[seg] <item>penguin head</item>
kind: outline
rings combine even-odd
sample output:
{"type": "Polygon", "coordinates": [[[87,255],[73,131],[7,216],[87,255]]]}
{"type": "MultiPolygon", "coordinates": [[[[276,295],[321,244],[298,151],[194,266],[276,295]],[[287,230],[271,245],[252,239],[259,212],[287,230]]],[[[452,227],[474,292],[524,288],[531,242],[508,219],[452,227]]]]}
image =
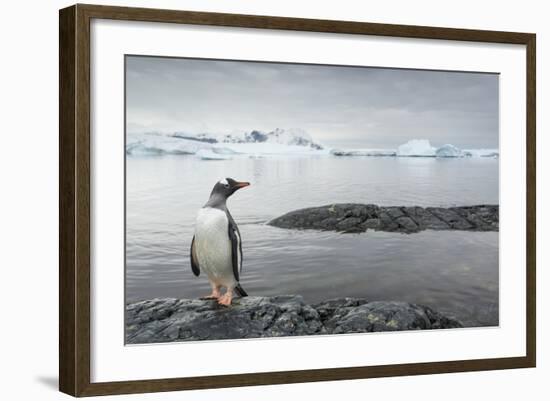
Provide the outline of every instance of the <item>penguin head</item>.
{"type": "Polygon", "coordinates": [[[248,182],[240,182],[235,180],[231,178],[225,178],[216,183],[213,188],[211,195],[211,197],[215,195],[226,199],[238,190],[245,187],[251,184],[248,182]]]}

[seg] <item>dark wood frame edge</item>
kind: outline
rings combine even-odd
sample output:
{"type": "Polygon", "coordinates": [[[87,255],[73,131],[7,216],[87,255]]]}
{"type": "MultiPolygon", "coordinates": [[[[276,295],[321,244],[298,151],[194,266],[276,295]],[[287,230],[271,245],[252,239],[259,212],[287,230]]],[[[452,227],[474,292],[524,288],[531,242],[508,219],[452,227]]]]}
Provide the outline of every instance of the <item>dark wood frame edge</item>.
{"type": "Polygon", "coordinates": [[[536,144],[536,34],[523,33],[397,25],[357,22],[166,10],[76,4],[59,12],[59,56],[60,60],[59,81],[59,149],[60,153],[59,170],[59,391],[75,396],[86,396],[275,384],[458,372],[536,367],[536,144]],[[92,18],[221,26],[355,34],[448,40],[522,44],[527,47],[527,228],[526,288],[527,292],[526,356],[520,357],[325,369],[131,381],[90,383],[90,122],[90,66],[90,22],[92,18]]]}

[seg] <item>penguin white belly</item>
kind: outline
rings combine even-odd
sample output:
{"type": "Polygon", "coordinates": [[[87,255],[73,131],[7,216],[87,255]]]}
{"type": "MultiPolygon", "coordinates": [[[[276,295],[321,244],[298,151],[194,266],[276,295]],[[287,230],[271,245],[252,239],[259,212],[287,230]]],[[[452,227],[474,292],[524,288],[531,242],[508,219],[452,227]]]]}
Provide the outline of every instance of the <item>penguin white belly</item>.
{"type": "Polygon", "coordinates": [[[215,208],[206,207],[199,210],[196,221],[195,234],[195,248],[200,269],[204,271],[212,282],[228,287],[234,287],[236,283],[233,272],[231,242],[228,233],[228,220],[225,212],[215,208]]]}

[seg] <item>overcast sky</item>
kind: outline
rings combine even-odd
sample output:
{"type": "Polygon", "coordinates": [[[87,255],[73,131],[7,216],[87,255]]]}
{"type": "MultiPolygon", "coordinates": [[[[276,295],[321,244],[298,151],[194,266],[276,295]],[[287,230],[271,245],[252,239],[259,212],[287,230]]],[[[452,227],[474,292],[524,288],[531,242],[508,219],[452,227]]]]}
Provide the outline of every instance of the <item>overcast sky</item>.
{"type": "Polygon", "coordinates": [[[310,133],[314,140],[332,147],[348,147],[393,148],[413,138],[427,138],[436,146],[450,143],[463,148],[498,147],[498,74],[489,74],[330,66],[166,58],[127,56],[127,132],[155,131],[223,134],[254,129],[269,131],[278,128],[301,128],[310,133]]]}

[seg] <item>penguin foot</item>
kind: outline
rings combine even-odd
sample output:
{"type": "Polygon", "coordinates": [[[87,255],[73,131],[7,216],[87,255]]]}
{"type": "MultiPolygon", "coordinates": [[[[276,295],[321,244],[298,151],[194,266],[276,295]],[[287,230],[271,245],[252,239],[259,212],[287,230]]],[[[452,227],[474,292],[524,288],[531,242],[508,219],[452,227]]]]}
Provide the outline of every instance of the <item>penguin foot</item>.
{"type": "Polygon", "coordinates": [[[218,304],[226,306],[230,306],[231,304],[232,298],[232,294],[230,294],[226,293],[218,299],[218,304]]]}

